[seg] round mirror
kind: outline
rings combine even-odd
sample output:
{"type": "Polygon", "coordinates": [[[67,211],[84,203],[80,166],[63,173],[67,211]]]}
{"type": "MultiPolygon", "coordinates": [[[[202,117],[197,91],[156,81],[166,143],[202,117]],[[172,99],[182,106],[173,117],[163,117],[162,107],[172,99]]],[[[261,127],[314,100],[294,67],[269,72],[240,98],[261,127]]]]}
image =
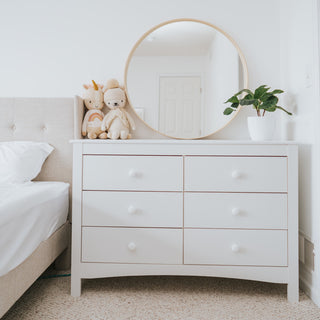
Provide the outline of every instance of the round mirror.
{"type": "Polygon", "coordinates": [[[195,139],[205,137],[214,133],[226,126],[234,117],[236,113],[226,117],[223,112],[226,107],[224,102],[234,94],[247,86],[248,71],[244,57],[236,43],[222,30],[208,23],[190,19],[180,19],[166,22],[155,27],[142,36],[132,50],[128,58],[125,71],[125,86],[129,102],[136,114],[151,128],[168,137],[184,139],[195,139]]]}

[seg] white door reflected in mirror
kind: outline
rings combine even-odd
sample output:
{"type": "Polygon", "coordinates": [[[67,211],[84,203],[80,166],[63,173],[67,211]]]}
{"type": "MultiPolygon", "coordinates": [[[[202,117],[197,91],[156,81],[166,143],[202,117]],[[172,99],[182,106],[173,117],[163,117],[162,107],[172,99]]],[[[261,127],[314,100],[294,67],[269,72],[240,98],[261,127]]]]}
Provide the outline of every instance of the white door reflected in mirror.
{"type": "Polygon", "coordinates": [[[243,55],[232,39],[221,30],[207,23],[195,20],[177,20],[167,22],[152,29],[140,39],[130,54],[127,63],[125,77],[125,83],[129,101],[134,110],[143,108],[145,123],[153,129],[169,137],[187,139],[192,139],[207,136],[223,128],[235,115],[229,116],[222,115],[225,108],[224,102],[228,97],[247,86],[247,69],[243,55]]]}
{"type": "Polygon", "coordinates": [[[201,80],[200,76],[189,77],[187,76],[176,76],[162,77],[161,75],[160,80],[159,107],[159,131],[169,136],[180,138],[190,138],[201,135],[201,112],[202,108],[201,103],[201,80]]]}

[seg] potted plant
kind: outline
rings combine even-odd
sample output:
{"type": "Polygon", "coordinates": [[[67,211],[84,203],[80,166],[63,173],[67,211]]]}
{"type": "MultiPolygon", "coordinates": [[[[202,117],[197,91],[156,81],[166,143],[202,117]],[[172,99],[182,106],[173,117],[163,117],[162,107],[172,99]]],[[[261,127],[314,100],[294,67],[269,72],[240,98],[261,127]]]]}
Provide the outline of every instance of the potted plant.
{"type": "Polygon", "coordinates": [[[282,107],[277,105],[279,100],[276,95],[283,93],[284,91],[277,89],[269,92],[270,88],[265,85],[261,85],[253,92],[248,89],[244,89],[240,91],[227,100],[225,103],[231,103],[231,106],[226,108],[224,111],[224,115],[229,115],[233,112],[236,111],[239,106],[252,105],[255,110],[256,110],[257,116],[252,117],[248,117],[248,127],[250,136],[252,140],[271,140],[274,132],[275,124],[274,118],[270,117],[265,117],[266,112],[273,112],[279,109],[285,112],[289,115],[293,114],[286,110],[282,107]]]}

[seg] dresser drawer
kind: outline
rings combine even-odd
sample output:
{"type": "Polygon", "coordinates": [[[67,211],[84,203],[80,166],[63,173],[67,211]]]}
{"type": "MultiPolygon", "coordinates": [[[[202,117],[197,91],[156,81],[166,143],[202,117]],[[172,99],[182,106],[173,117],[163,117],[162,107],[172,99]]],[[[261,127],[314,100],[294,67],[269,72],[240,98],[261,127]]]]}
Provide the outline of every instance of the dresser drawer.
{"type": "Polygon", "coordinates": [[[119,192],[97,191],[83,191],[83,197],[82,224],[88,226],[120,226],[143,227],[182,227],[183,215],[183,197],[182,193],[174,192],[119,192]]]}
{"type": "Polygon", "coordinates": [[[185,227],[202,228],[230,228],[275,229],[287,229],[287,194],[270,194],[248,193],[188,193],[184,194],[184,223],[185,227]]]}
{"type": "Polygon", "coordinates": [[[184,232],[184,264],[201,264],[224,265],[271,266],[287,266],[287,231],[279,230],[241,230],[197,229],[186,229],[184,232]]]}
{"type": "Polygon", "coordinates": [[[228,157],[208,156],[190,157],[185,157],[185,191],[218,191],[241,192],[287,192],[287,157],[228,157]]]}
{"type": "Polygon", "coordinates": [[[123,263],[148,263],[171,264],[182,264],[182,230],[176,229],[131,228],[117,228],[95,227],[82,227],[82,262],[100,262],[123,263]]]}
{"type": "Polygon", "coordinates": [[[83,158],[83,190],[129,190],[152,191],[181,191],[183,188],[183,164],[182,157],[176,156],[101,156],[85,155],[83,158]]]}

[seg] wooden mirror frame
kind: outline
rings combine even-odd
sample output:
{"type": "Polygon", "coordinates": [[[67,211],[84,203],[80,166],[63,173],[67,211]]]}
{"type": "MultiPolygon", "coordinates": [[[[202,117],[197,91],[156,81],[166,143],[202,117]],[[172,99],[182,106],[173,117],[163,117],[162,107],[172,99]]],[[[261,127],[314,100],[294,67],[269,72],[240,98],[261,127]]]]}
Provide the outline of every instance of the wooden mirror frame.
{"type": "Polygon", "coordinates": [[[126,62],[124,76],[124,83],[127,99],[131,108],[136,115],[147,127],[156,132],[168,138],[183,140],[193,140],[205,138],[210,136],[218,132],[226,127],[237,115],[241,109],[240,105],[237,110],[231,117],[222,127],[207,135],[193,138],[183,138],[170,136],[152,127],[146,122],[141,118],[135,110],[128,93],[128,85],[127,80],[129,65],[137,47],[141,44],[141,42],[149,36],[153,32],[161,27],[172,23],[181,22],[194,22],[203,24],[208,26],[214,29],[224,35],[233,45],[236,49],[240,58],[242,64],[243,72],[243,83],[244,85],[242,89],[248,89],[248,70],[247,63],[243,54],[239,47],[232,37],[224,31],[218,27],[210,23],[200,20],[188,18],[177,19],[169,20],[155,26],[142,35],[138,41],[134,45],[130,52],[126,62]]]}

